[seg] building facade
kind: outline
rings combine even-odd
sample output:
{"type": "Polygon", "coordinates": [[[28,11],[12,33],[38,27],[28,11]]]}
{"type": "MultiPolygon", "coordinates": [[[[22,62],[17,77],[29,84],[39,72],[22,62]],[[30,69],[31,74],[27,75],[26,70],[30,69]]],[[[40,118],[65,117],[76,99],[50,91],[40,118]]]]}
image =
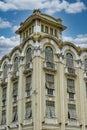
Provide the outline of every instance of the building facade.
{"type": "Polygon", "coordinates": [[[81,48],[76,46],[72,43],[68,42],[62,42],[62,33],[66,28],[62,23],[62,19],[56,19],[40,12],[40,10],[34,10],[33,14],[22,23],[20,24],[20,28],[15,32],[20,35],[20,45],[16,47],[7,55],[3,56],[0,62],[0,130],[87,130],[87,48],[81,48]]]}

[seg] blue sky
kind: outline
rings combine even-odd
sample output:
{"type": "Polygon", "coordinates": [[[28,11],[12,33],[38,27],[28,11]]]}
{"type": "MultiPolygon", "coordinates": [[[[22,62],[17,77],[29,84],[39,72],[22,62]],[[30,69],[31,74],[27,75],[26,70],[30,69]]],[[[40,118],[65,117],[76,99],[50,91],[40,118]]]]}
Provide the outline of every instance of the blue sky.
{"type": "Polygon", "coordinates": [[[46,13],[56,18],[60,18],[64,21],[61,22],[68,28],[63,32],[63,40],[65,41],[69,41],[77,45],[77,46],[86,47],[87,47],[87,0],[0,0],[0,57],[1,57],[5,54],[9,53],[12,49],[14,47],[20,44],[19,40],[19,36],[15,34],[15,32],[19,26],[21,21],[23,21],[32,14],[33,10],[34,9],[38,9],[38,8],[42,11],[40,12],[46,13]]]}

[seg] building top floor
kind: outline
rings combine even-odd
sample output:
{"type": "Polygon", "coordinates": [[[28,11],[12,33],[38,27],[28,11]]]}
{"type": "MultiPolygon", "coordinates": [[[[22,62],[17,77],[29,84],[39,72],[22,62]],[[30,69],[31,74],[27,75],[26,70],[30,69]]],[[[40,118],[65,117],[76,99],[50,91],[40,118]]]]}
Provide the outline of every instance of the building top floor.
{"type": "Polygon", "coordinates": [[[33,33],[38,33],[38,32],[43,34],[44,33],[48,35],[50,35],[56,37],[58,39],[62,39],[62,30],[63,32],[66,28],[66,26],[62,25],[62,21],[59,17],[59,19],[55,19],[55,18],[50,16],[46,14],[41,13],[41,11],[39,10],[34,10],[32,15],[25,20],[25,21],[21,23],[19,29],[15,32],[20,35],[20,41],[21,43],[25,41],[25,40],[31,36],[32,36],[33,33]]]}
{"type": "MultiPolygon", "coordinates": [[[[14,67],[19,65],[17,64],[26,64],[28,60],[29,62],[35,57],[41,57],[45,62],[46,60],[46,53],[50,60],[49,55],[52,56],[53,54],[53,58],[52,62],[59,62],[59,61],[63,63],[64,64],[66,64],[67,58],[71,60],[67,60],[72,62],[71,63],[71,65],[73,60],[74,64],[72,67],[82,67],[82,69],[86,68],[87,64],[87,48],[82,48],[78,47],[74,44],[67,41],[68,42],[63,42],[62,39],[59,38],[59,34],[61,33],[57,33],[58,39],[56,36],[56,28],[61,28],[62,32],[66,27],[62,25],[61,20],[62,19],[58,19],[58,20],[50,16],[43,14],[38,10],[34,10],[33,14],[27,19],[25,21],[16,32],[18,34],[20,34],[20,45],[15,47],[10,53],[2,57],[2,58],[0,61],[0,72],[4,71],[2,70],[9,67],[6,67],[8,66],[11,68],[16,68],[14,67]],[[36,28],[38,28],[37,26],[41,25],[42,29],[43,32],[38,32],[40,31],[35,32],[35,31],[28,36],[30,37],[27,37],[29,32],[29,30],[26,30],[26,29],[30,29],[27,26],[33,24],[34,21],[34,24],[36,19],[36,22],[34,30],[39,30],[36,28]],[[41,20],[41,24],[38,24],[38,20],[41,20]],[[49,26],[53,26],[53,30],[49,27],[49,26]],[[49,54],[47,54],[47,49],[49,50],[49,54]],[[49,23],[52,22],[53,22],[53,24],[49,23]],[[33,19],[33,22],[29,22],[32,21],[33,19]],[[27,31],[25,33],[25,30],[27,31]],[[42,24],[43,23],[44,21],[44,24],[42,24]],[[22,32],[22,37],[21,35],[22,32]],[[7,66],[5,65],[7,64],[7,66]],[[46,24],[48,25],[45,25],[46,24]]],[[[30,28],[31,29],[32,31],[32,28],[30,28]]]]}

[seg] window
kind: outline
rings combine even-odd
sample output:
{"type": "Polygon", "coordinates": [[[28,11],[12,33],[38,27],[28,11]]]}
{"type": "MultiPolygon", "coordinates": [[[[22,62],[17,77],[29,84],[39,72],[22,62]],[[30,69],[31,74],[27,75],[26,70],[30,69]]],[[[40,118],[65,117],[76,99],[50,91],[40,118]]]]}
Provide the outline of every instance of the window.
{"type": "Polygon", "coordinates": [[[30,63],[32,60],[32,52],[31,48],[28,48],[26,54],[26,67],[29,68],[30,68],[30,63]]]}
{"type": "Polygon", "coordinates": [[[2,116],[1,123],[2,125],[6,124],[6,110],[5,110],[3,111],[2,112],[2,116]]]}
{"type": "Polygon", "coordinates": [[[7,78],[7,73],[8,67],[6,63],[5,62],[3,69],[3,77],[6,78],[7,78]]]}
{"type": "Polygon", "coordinates": [[[86,84],[86,99],[87,97],[87,82],[86,84]]]}
{"type": "Polygon", "coordinates": [[[3,87],[3,91],[2,98],[3,106],[5,106],[6,100],[7,88],[8,87],[3,87]]]}
{"type": "Polygon", "coordinates": [[[45,26],[41,25],[41,32],[44,32],[44,27],[45,26]]]}
{"type": "Polygon", "coordinates": [[[31,88],[32,90],[31,85],[31,75],[30,75],[26,77],[26,90],[27,96],[30,96],[31,94],[31,88]]]}
{"type": "Polygon", "coordinates": [[[26,32],[26,38],[28,38],[28,29],[26,32]]]}
{"type": "Polygon", "coordinates": [[[56,38],[57,36],[57,31],[56,28],[54,33],[56,34],[54,34],[56,38]]]}
{"type": "Polygon", "coordinates": [[[55,102],[53,101],[46,101],[46,117],[50,118],[54,118],[55,116],[55,102]]]}
{"type": "Polygon", "coordinates": [[[13,94],[14,102],[18,101],[17,100],[18,90],[18,82],[14,82],[13,85],[13,94]]]}
{"type": "Polygon", "coordinates": [[[17,106],[13,107],[13,113],[12,122],[18,121],[18,115],[17,110],[17,106]]]}
{"type": "Polygon", "coordinates": [[[50,35],[53,35],[53,30],[54,29],[50,28],[50,35]]]}
{"type": "Polygon", "coordinates": [[[70,69],[74,67],[73,58],[72,54],[68,53],[66,55],[66,66],[70,68],[70,69]]]}
{"type": "Polygon", "coordinates": [[[18,57],[15,57],[14,62],[14,72],[16,73],[18,70],[18,57]]]}
{"type": "Polygon", "coordinates": [[[77,118],[76,111],[76,105],[74,104],[68,104],[68,118],[71,119],[76,119],[77,118]]]}
{"type": "Polygon", "coordinates": [[[72,79],[67,79],[67,90],[69,94],[69,99],[74,100],[75,88],[74,84],[74,80],[72,79]]]}
{"type": "Polygon", "coordinates": [[[54,65],[53,60],[54,62],[53,57],[53,51],[51,47],[47,46],[45,49],[45,53],[46,65],[48,68],[54,68],[54,65]]]}
{"type": "Polygon", "coordinates": [[[86,72],[87,70],[87,59],[84,60],[84,66],[86,72]]]}
{"type": "Polygon", "coordinates": [[[46,74],[46,84],[47,94],[49,95],[53,95],[54,89],[54,75],[48,74],[46,74]]]}
{"type": "Polygon", "coordinates": [[[31,118],[32,116],[31,103],[32,102],[27,102],[26,105],[26,111],[25,116],[26,120],[27,118],[31,118]]]}
{"type": "Polygon", "coordinates": [[[45,33],[48,33],[48,28],[49,27],[45,26],[45,33]]]}
{"type": "Polygon", "coordinates": [[[31,33],[31,28],[29,28],[29,36],[31,33]]]}
{"type": "Polygon", "coordinates": [[[34,31],[34,26],[32,26],[32,34],[34,31]]]}

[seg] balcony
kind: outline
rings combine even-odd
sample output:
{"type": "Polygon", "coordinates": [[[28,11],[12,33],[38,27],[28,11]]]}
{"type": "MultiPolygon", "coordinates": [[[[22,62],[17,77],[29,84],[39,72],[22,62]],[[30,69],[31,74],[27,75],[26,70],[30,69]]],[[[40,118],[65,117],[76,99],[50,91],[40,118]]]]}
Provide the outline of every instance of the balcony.
{"type": "Polygon", "coordinates": [[[66,67],[65,68],[65,73],[66,75],[76,77],[77,76],[74,68],[66,67]]]}
{"type": "Polygon", "coordinates": [[[76,120],[72,120],[71,118],[68,122],[68,125],[71,126],[79,126],[79,122],[76,120]]]}
{"type": "Polygon", "coordinates": [[[31,61],[30,63],[26,64],[25,63],[24,70],[24,74],[28,74],[27,73],[32,71],[33,69],[33,65],[31,61]]]}
{"type": "Polygon", "coordinates": [[[7,85],[7,78],[2,78],[1,81],[1,86],[3,86],[7,85]]]}
{"type": "Polygon", "coordinates": [[[27,118],[29,119],[24,119],[24,121],[23,125],[31,125],[33,122],[32,118],[27,118]]]}
{"type": "Polygon", "coordinates": [[[13,71],[11,74],[11,80],[13,81],[17,79],[18,79],[19,75],[19,74],[18,70],[17,72],[13,71]]]}
{"type": "Polygon", "coordinates": [[[43,63],[43,67],[45,70],[49,70],[55,72],[57,71],[57,65],[52,62],[44,61],[43,63]]]}

